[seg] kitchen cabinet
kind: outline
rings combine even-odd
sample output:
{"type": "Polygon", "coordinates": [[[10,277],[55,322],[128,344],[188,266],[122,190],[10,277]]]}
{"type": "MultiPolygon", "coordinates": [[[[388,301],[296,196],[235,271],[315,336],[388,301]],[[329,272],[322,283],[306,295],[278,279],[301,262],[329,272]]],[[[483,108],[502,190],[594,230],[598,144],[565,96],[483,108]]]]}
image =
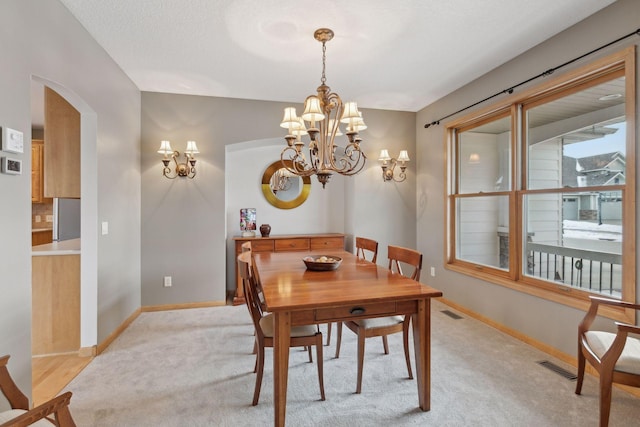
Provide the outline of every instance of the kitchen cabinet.
{"type": "Polygon", "coordinates": [[[80,173],[81,169],[80,148],[80,113],[62,97],[50,88],[45,87],[45,119],[44,138],[47,147],[44,153],[44,193],[45,197],[69,198],[80,198],[80,173]]]}
{"type": "Polygon", "coordinates": [[[40,355],[73,352],[80,350],[80,254],[71,255],[48,255],[32,257],[32,355],[40,355]]]}
{"type": "Polygon", "coordinates": [[[31,167],[31,185],[32,203],[52,203],[52,198],[44,198],[44,151],[45,149],[43,140],[32,140],[31,153],[32,166],[31,167]]]}
{"type": "Polygon", "coordinates": [[[36,246],[51,243],[52,241],[52,229],[42,229],[38,230],[32,230],[32,246],[36,246]]]}
{"type": "MultiPolygon", "coordinates": [[[[337,250],[345,250],[345,234],[333,233],[327,234],[291,235],[286,235],[266,237],[235,237],[235,260],[242,250],[242,244],[248,241],[251,241],[251,248],[253,252],[279,252],[337,250]]],[[[233,305],[239,305],[245,302],[241,278],[238,273],[237,262],[234,262],[235,267],[236,287],[235,295],[233,299],[233,305]]],[[[300,264],[303,263],[301,254],[300,264]]]]}

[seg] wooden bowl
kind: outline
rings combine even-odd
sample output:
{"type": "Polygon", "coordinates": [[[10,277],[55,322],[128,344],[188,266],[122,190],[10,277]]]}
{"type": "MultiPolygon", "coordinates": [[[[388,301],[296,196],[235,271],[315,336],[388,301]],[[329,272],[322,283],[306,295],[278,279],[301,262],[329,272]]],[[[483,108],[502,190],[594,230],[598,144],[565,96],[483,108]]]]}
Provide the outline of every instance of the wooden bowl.
{"type": "Polygon", "coordinates": [[[308,270],[315,271],[327,271],[336,270],[340,265],[342,261],[342,258],[336,256],[328,255],[317,255],[313,256],[307,256],[303,258],[303,262],[304,262],[308,270]]]}

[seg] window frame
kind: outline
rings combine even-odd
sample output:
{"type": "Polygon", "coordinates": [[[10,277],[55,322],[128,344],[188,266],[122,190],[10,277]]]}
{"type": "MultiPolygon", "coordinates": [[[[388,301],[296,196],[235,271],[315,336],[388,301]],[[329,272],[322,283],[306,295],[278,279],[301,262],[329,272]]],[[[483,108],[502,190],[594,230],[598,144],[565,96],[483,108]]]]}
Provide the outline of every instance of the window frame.
{"type": "MultiPolygon", "coordinates": [[[[636,215],[634,202],[636,191],[635,153],[636,133],[636,46],[632,46],[594,61],[572,71],[532,87],[519,94],[513,94],[502,100],[445,124],[446,179],[445,183],[445,218],[448,223],[445,229],[445,268],[548,300],[583,310],[588,310],[590,295],[601,295],[576,288],[556,284],[523,274],[523,236],[524,200],[527,195],[546,193],[563,193],[568,191],[562,187],[555,189],[529,189],[527,164],[526,111],[552,99],[558,99],[605,81],[625,77],[626,164],[625,183],[602,188],[608,191],[621,190],[623,195],[622,220],[624,236],[622,247],[623,262],[622,271],[622,301],[636,303],[636,215]],[[456,205],[459,199],[479,196],[508,196],[509,202],[509,263],[507,271],[457,258],[456,205]],[[511,169],[510,173],[511,187],[508,191],[459,193],[459,165],[460,159],[458,133],[504,117],[506,112],[511,118],[510,153],[511,169]]],[[[601,314],[614,319],[635,324],[636,314],[634,310],[607,307],[601,314]]]]}

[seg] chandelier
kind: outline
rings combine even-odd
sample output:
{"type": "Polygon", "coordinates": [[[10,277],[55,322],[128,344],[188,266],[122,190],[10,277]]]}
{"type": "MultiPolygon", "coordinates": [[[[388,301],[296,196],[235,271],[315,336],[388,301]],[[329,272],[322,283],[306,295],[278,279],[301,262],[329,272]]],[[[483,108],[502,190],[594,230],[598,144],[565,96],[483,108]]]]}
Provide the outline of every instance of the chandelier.
{"type": "Polygon", "coordinates": [[[303,113],[299,118],[294,107],[285,108],[281,127],[288,129],[288,133],[285,139],[287,143],[280,156],[287,170],[295,175],[304,176],[316,175],[324,188],[333,173],[349,176],[357,174],[364,166],[366,158],[360,147],[359,132],[367,128],[355,102],[343,103],[339,95],[331,92],[330,87],[326,85],[325,69],[326,55],[326,43],[335,36],[331,29],[322,28],[315,31],[314,38],[322,43],[322,67],[321,84],[317,89],[317,95],[309,95],[305,100],[303,113]],[[349,142],[343,147],[336,145],[335,138],[342,135],[339,127],[340,123],[346,124],[346,135],[349,142]],[[302,140],[303,135],[309,135],[308,157],[304,154],[303,149],[305,144],[302,140]],[[285,165],[284,160],[291,160],[290,166],[285,165]],[[308,129],[304,122],[310,123],[308,129]]]}

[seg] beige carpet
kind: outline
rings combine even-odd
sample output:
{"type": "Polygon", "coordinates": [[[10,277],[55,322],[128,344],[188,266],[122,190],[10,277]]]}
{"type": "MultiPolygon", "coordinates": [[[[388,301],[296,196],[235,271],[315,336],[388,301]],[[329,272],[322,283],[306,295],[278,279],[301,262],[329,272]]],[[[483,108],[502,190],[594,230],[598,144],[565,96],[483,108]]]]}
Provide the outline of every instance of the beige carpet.
{"type": "MultiPolygon", "coordinates": [[[[291,352],[286,425],[295,426],[531,426],[598,426],[598,388],[594,377],[586,377],[582,397],[574,394],[575,383],[536,363],[542,360],[549,360],[570,371],[574,369],[527,345],[470,318],[455,320],[441,312],[448,307],[434,301],[432,316],[432,389],[431,412],[418,410],[416,382],[407,378],[400,335],[390,337],[390,355],[384,356],[379,338],[367,339],[362,395],[354,394],[356,382],[356,341],[353,333],[345,328],[340,359],[334,359],[335,342],[324,348],[326,401],[320,401],[315,363],[309,365],[305,352],[295,349],[291,352]]],[[[252,328],[246,306],[211,308],[144,313],[104,352],[93,360],[65,389],[73,392],[71,411],[78,426],[266,426],[273,424],[272,352],[268,348],[259,406],[251,407],[255,376],[252,372],[254,364],[252,328]]],[[[615,389],[610,426],[640,426],[640,399],[615,389]]]]}

